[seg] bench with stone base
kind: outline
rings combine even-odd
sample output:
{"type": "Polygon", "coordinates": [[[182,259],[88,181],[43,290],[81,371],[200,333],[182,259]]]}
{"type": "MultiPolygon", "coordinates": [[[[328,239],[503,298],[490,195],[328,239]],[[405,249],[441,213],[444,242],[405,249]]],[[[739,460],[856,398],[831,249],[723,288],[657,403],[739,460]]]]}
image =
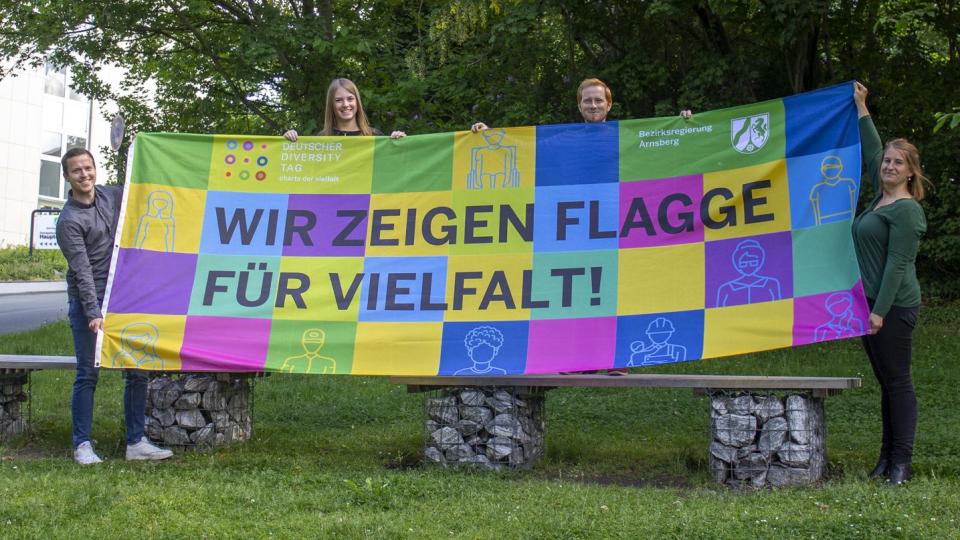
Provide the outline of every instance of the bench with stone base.
{"type": "MultiPolygon", "coordinates": [[[[191,374],[174,373],[153,377],[148,384],[145,430],[150,441],[164,447],[215,447],[248,440],[252,433],[252,393],[251,378],[258,373],[213,373],[191,374]]],[[[71,356],[0,355],[0,440],[9,439],[26,431],[29,427],[28,420],[23,413],[22,401],[29,403],[29,395],[26,391],[30,372],[45,369],[76,369],[76,358],[71,356]]]]}
{"type": "Polygon", "coordinates": [[[391,377],[391,382],[406,385],[409,392],[431,392],[425,403],[425,461],[446,466],[478,466],[491,469],[529,467],[543,454],[545,429],[544,412],[546,391],[561,387],[652,388],[688,388],[710,397],[711,437],[708,449],[710,470],[717,482],[732,486],[773,487],[816,483],[825,477],[826,463],[824,398],[861,385],[860,378],[832,377],[791,377],[637,374],[615,377],[603,374],[468,377],[391,377]]]}

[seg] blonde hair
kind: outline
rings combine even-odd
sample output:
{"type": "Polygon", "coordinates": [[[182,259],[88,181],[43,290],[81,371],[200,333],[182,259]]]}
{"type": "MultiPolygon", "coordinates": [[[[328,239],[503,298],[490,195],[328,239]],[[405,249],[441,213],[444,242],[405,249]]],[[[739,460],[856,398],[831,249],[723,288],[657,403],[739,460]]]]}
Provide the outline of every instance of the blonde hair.
{"type": "Polygon", "coordinates": [[[612,104],[612,93],[609,87],[602,81],[596,78],[588,78],[581,82],[577,90],[577,103],[579,104],[582,99],[583,90],[589,87],[598,86],[603,88],[606,100],[608,104],[612,104]]]}
{"type": "Polygon", "coordinates": [[[363,107],[359,91],[357,87],[351,80],[344,78],[337,78],[332,81],[329,86],[327,92],[324,116],[324,125],[320,135],[332,135],[337,128],[335,112],[335,96],[337,88],[341,88],[352,94],[356,100],[356,111],[355,118],[361,135],[368,136],[374,135],[363,107]]]}
{"type": "Polygon", "coordinates": [[[915,145],[902,138],[899,138],[888,141],[884,147],[884,154],[891,149],[901,152],[905,158],[906,163],[910,173],[907,184],[907,188],[913,198],[917,201],[921,201],[925,197],[926,189],[924,183],[929,181],[924,175],[920,160],[919,152],[915,145]]]}

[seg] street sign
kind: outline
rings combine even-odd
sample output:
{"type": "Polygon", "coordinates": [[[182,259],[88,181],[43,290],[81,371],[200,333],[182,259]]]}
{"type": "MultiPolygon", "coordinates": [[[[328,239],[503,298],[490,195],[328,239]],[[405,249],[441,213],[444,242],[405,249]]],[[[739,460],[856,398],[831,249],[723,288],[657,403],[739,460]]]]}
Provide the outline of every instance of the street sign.
{"type": "Polygon", "coordinates": [[[57,208],[42,208],[31,211],[31,228],[30,251],[31,256],[34,249],[60,249],[56,237],[56,225],[61,210],[57,208]]]}

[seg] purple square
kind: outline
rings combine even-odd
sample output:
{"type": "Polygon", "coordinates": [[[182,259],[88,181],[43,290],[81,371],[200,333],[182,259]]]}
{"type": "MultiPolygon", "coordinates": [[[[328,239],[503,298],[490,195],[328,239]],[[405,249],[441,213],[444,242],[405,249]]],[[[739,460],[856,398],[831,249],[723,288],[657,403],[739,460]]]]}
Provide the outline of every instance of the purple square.
{"type": "Polygon", "coordinates": [[[616,317],[603,317],[530,321],[527,362],[525,373],[553,373],[561,371],[576,371],[613,368],[616,345],[616,333],[617,321],[616,317]]]}
{"type": "Polygon", "coordinates": [[[183,344],[180,354],[182,361],[182,371],[216,371],[225,372],[248,371],[262,371],[265,364],[272,321],[264,319],[194,316],[187,316],[183,344]]]}
{"type": "Polygon", "coordinates": [[[793,342],[794,346],[857,337],[865,334],[869,327],[869,308],[860,281],[852,289],[837,291],[798,298],[794,299],[794,313],[793,342]]]}
{"type": "Polygon", "coordinates": [[[173,315],[185,315],[188,311],[196,267],[197,254],[160,252],[125,248],[119,250],[115,270],[108,306],[109,313],[139,313],[173,315]]]}
{"type": "Polygon", "coordinates": [[[707,308],[751,304],[791,298],[793,293],[792,244],[790,232],[777,233],[709,242],[705,244],[706,270],[705,304],[707,308]]]}
{"type": "Polygon", "coordinates": [[[628,220],[639,224],[630,229],[626,236],[620,238],[620,248],[648,247],[700,242],[704,241],[704,233],[700,218],[700,203],[703,196],[703,175],[696,175],[664,179],[620,183],[620,226],[628,220]]]}
{"type": "Polygon", "coordinates": [[[288,224],[286,234],[290,236],[291,244],[284,247],[283,256],[363,256],[366,240],[367,220],[366,216],[369,206],[369,195],[334,194],[332,195],[290,195],[287,211],[288,224]],[[316,217],[316,222],[307,230],[307,225],[311,215],[316,217]],[[291,231],[291,227],[302,227],[305,233],[291,231]],[[298,211],[304,211],[303,215],[293,215],[298,211]],[[346,215],[338,216],[338,211],[343,211],[346,215]],[[305,242],[304,235],[308,238],[311,245],[305,242]]]}

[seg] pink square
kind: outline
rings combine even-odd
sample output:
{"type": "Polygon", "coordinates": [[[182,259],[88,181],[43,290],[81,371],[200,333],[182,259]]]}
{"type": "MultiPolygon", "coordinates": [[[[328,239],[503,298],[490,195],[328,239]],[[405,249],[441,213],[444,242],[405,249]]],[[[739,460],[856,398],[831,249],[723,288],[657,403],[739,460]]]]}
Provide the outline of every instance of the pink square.
{"type": "Polygon", "coordinates": [[[854,287],[848,291],[837,291],[798,298],[794,298],[794,314],[793,341],[794,346],[857,337],[865,334],[869,327],[869,309],[862,287],[862,283],[858,281],[854,287]]]}
{"type": "Polygon", "coordinates": [[[704,241],[704,232],[700,217],[700,206],[703,196],[703,175],[694,175],[666,179],[626,182],[620,183],[620,224],[628,222],[636,223],[620,238],[620,248],[650,247],[700,242],[704,241]]]}
{"type": "Polygon", "coordinates": [[[265,363],[269,342],[271,320],[262,319],[198,316],[187,316],[183,346],[181,350],[182,371],[217,371],[221,372],[262,371],[265,363]]]}
{"type": "Polygon", "coordinates": [[[616,317],[604,317],[602,318],[591,318],[540,320],[530,322],[529,340],[526,373],[553,373],[561,371],[577,371],[613,368],[616,343],[616,317]]]}

